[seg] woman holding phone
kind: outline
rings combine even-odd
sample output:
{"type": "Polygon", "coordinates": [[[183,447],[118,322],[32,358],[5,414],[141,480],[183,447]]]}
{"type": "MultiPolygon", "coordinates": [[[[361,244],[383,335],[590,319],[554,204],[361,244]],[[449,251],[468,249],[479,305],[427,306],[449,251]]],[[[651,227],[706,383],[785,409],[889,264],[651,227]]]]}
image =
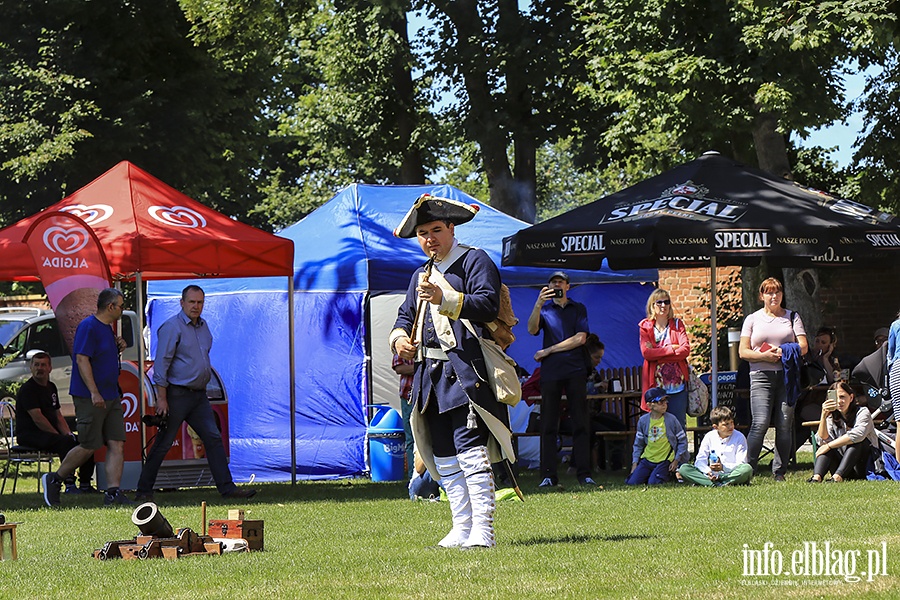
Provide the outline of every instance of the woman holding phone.
{"type": "Polygon", "coordinates": [[[840,482],[846,479],[866,479],[867,467],[871,446],[877,447],[878,443],[870,411],[866,406],[857,404],[853,390],[848,383],[841,381],[833,383],[828,390],[826,400],[822,406],[822,411],[816,438],[818,446],[815,458],[814,471],[808,482],[821,482],[828,471],[832,472],[832,482],[840,482]]]}
{"type": "Polygon", "coordinates": [[[794,402],[790,401],[785,380],[783,360],[784,350],[804,356],[808,347],[806,332],[799,314],[783,307],[783,286],[776,278],[768,278],[759,285],[759,298],[764,307],[745,318],[741,333],[739,352],[741,358],[750,363],[750,393],[751,427],[748,433],[748,463],[756,470],[764,439],[774,412],[775,418],[775,450],[772,469],[775,481],[784,481],[787,464],[790,458],[794,417],[794,402]]]}
{"type": "Polygon", "coordinates": [[[646,411],[650,410],[644,399],[645,394],[650,388],[659,387],[666,391],[668,399],[667,412],[675,416],[685,427],[687,406],[687,382],[690,374],[687,359],[690,353],[690,345],[683,321],[675,317],[669,293],[662,289],[656,289],[649,296],[646,307],[647,317],[639,323],[640,347],[644,359],[642,371],[642,391],[641,408],[646,411]]]}

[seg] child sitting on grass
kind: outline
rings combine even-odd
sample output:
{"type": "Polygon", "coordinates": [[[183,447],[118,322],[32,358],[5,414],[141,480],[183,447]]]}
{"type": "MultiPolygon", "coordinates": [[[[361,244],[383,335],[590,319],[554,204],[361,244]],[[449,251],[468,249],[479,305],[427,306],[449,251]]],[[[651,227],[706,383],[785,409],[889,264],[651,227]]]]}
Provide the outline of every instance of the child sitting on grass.
{"type": "Polygon", "coordinates": [[[646,391],[644,398],[651,411],[639,418],[634,445],[632,471],[624,483],[631,485],[667,483],[681,462],[689,461],[690,457],[687,447],[687,438],[683,427],[676,417],[666,412],[668,401],[665,389],[654,387],[646,391]]]}
{"type": "Polygon", "coordinates": [[[684,479],[693,484],[703,486],[715,486],[748,484],[752,477],[752,468],[747,462],[747,440],[741,432],[735,430],[734,414],[730,406],[717,406],[709,413],[713,429],[704,436],[694,464],[683,464],[678,471],[684,479]]]}

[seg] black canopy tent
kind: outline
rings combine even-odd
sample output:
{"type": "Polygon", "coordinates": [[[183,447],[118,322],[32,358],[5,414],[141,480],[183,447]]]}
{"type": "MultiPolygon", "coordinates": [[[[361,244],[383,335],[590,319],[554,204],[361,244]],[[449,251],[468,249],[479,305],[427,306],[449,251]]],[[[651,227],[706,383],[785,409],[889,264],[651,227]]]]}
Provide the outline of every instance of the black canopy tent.
{"type": "MultiPolygon", "coordinates": [[[[781,266],[847,266],[900,257],[900,218],[754,169],[715,153],[706,153],[697,159],[601,199],[525,229],[503,240],[503,264],[580,269],[599,269],[605,259],[612,269],[709,266],[711,270],[711,339],[716,339],[716,266],[757,265],[764,256],[770,264],[781,266]]],[[[717,354],[711,353],[713,405],[717,402],[717,354]]]]}

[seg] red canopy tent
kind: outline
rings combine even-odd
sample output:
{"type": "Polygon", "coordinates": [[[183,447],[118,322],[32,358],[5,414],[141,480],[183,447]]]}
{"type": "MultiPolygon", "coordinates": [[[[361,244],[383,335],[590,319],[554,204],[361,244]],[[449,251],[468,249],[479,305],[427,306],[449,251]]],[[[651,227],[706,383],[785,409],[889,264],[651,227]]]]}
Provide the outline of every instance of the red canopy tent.
{"type": "MultiPolygon", "coordinates": [[[[295,405],[293,357],[293,241],[260,230],[232,219],[192,199],[129,162],[123,161],[84,187],[57,203],[0,231],[0,280],[29,281],[39,280],[38,271],[28,247],[22,240],[31,226],[43,213],[54,211],[69,212],[81,218],[94,232],[105,252],[112,278],[117,281],[134,279],[140,287],[144,279],[191,279],[195,278],[287,276],[290,308],[289,323],[289,358],[291,366],[290,414],[294,414],[295,405]]],[[[143,319],[143,294],[138,294],[138,313],[143,319]]],[[[141,363],[144,357],[144,348],[141,342],[141,363]]]]}
{"type": "MultiPolygon", "coordinates": [[[[236,221],[197,202],[129,162],[123,161],[84,187],[45,210],[69,212],[81,217],[92,229],[103,246],[114,280],[222,277],[291,276],[293,260],[293,242],[236,221]]],[[[37,271],[28,248],[21,240],[40,213],[0,230],[0,280],[37,280],[37,271]]]]}

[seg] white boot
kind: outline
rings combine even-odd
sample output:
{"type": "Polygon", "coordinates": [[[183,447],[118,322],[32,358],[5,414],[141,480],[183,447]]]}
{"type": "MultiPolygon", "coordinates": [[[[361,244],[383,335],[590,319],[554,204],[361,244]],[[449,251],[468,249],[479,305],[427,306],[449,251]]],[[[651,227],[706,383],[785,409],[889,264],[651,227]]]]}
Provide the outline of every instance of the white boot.
{"type": "Polygon", "coordinates": [[[463,545],[464,548],[481,547],[493,548],[496,544],[493,525],[495,508],[495,490],[493,474],[486,446],[479,446],[461,453],[457,457],[464,473],[471,506],[472,523],[470,535],[463,545]]]}
{"type": "Polygon", "coordinates": [[[460,547],[467,541],[472,525],[472,510],[465,475],[461,468],[456,456],[446,457],[436,457],[435,461],[441,480],[441,484],[445,491],[450,505],[453,526],[450,532],[437,544],[442,547],[460,547]]]}

